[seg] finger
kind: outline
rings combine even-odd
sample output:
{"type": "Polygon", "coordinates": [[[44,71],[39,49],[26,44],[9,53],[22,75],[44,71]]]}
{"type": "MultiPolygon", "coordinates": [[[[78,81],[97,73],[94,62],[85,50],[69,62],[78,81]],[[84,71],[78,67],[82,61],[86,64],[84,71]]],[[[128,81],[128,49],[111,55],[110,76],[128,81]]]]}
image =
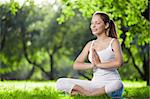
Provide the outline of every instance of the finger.
{"type": "Polygon", "coordinates": [[[94,57],[95,59],[99,58],[98,54],[95,52],[94,53],[94,57]]]}
{"type": "Polygon", "coordinates": [[[95,53],[93,48],[92,54],[92,58],[95,58],[95,53]]]}
{"type": "Polygon", "coordinates": [[[94,48],[94,53],[97,57],[98,55],[95,49],[94,48]]]}
{"type": "Polygon", "coordinates": [[[92,49],[92,53],[94,51],[93,47],[92,49]]]}
{"type": "Polygon", "coordinates": [[[96,52],[95,51],[94,58],[96,63],[101,63],[100,58],[96,52]]]}
{"type": "Polygon", "coordinates": [[[99,58],[99,56],[95,50],[94,52],[94,56],[97,58],[99,58]]]}
{"type": "Polygon", "coordinates": [[[94,63],[99,62],[99,57],[95,49],[93,49],[93,56],[92,56],[94,63]]]}
{"type": "Polygon", "coordinates": [[[96,51],[97,50],[93,49],[93,55],[96,56],[96,51]]]}
{"type": "Polygon", "coordinates": [[[94,64],[94,60],[92,58],[92,64],[94,64]]]}
{"type": "Polygon", "coordinates": [[[93,57],[92,59],[93,63],[95,61],[95,57],[93,57]]]}
{"type": "Polygon", "coordinates": [[[95,59],[92,59],[93,64],[95,64],[96,60],[95,62],[95,59]]]}
{"type": "Polygon", "coordinates": [[[93,56],[92,56],[94,60],[92,60],[96,62],[94,63],[101,63],[100,57],[99,56],[94,48],[92,49],[93,51],[93,56]]]}

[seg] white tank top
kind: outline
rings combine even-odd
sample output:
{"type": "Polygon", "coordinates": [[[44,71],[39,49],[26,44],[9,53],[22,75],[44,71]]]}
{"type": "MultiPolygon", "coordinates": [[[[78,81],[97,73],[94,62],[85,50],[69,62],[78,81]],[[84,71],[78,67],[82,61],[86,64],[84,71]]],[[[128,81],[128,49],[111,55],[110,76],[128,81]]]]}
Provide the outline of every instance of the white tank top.
{"type": "MultiPolygon", "coordinates": [[[[108,79],[120,79],[119,72],[118,74],[117,68],[106,69],[102,68],[94,68],[93,71],[94,71],[94,75],[102,76],[103,78],[108,79]]],[[[109,62],[110,61],[114,60],[115,56],[115,55],[112,49],[112,43],[114,39],[112,39],[109,44],[108,47],[107,47],[104,49],[100,51],[97,51],[98,56],[100,57],[101,63],[109,62]]],[[[89,52],[88,58],[91,63],[92,61],[92,47],[95,40],[93,40],[91,44],[91,46],[89,52]]]]}

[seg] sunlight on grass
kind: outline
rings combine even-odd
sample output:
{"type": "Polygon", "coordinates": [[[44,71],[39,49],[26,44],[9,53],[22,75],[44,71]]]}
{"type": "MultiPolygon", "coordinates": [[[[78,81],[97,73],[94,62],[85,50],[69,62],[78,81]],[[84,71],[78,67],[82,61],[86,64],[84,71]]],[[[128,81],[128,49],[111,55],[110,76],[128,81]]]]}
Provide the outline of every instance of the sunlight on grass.
{"type": "MultiPolygon", "coordinates": [[[[67,94],[59,91],[55,89],[56,84],[55,81],[37,81],[39,82],[33,81],[2,81],[4,82],[0,82],[0,99],[110,99],[106,95],[98,97],[92,97],[74,96],[74,97],[67,94]]],[[[149,97],[149,91],[150,87],[146,86],[146,82],[142,81],[123,81],[125,88],[123,95],[125,98],[126,99],[148,99],[149,97]]]]}
{"type": "Polygon", "coordinates": [[[144,81],[123,81],[125,89],[124,90],[123,96],[127,98],[128,99],[128,98],[131,99],[149,99],[150,97],[150,92],[149,94],[150,88],[149,86],[146,86],[146,82],[144,81]]]}
{"type": "Polygon", "coordinates": [[[62,95],[64,97],[63,99],[72,99],[71,98],[69,95],[61,94],[56,90],[55,86],[55,82],[46,81],[42,82],[41,80],[41,82],[27,81],[2,81],[4,82],[0,82],[0,99],[2,98],[3,99],[28,99],[26,98],[31,99],[44,99],[42,98],[46,99],[62,99],[62,95]]]}
{"type": "Polygon", "coordinates": [[[146,86],[146,82],[144,81],[123,81],[124,86],[128,88],[132,88],[130,87],[134,88],[135,86],[135,88],[144,87],[146,86]]]}
{"type": "Polygon", "coordinates": [[[25,90],[29,90],[27,91],[32,90],[35,88],[49,87],[55,89],[55,82],[46,81],[42,82],[27,81],[3,81],[5,82],[0,82],[0,90],[4,88],[5,90],[5,88],[8,89],[14,89],[25,90]]]}

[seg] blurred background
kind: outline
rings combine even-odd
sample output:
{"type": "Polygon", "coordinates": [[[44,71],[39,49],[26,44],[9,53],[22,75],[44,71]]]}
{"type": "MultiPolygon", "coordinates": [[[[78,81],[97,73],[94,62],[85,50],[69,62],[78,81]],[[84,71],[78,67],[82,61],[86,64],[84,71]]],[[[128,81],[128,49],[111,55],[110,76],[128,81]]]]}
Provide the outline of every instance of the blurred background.
{"type": "Polygon", "coordinates": [[[70,77],[87,79],[91,79],[92,75],[92,70],[81,71],[77,71],[73,70],[72,66],[73,62],[87,42],[95,38],[91,33],[89,26],[90,26],[91,18],[92,14],[96,11],[106,12],[115,23],[117,28],[118,37],[122,47],[123,53],[124,63],[123,67],[119,68],[118,70],[123,80],[139,81],[143,80],[147,82],[147,85],[150,85],[149,73],[150,67],[149,60],[150,62],[149,52],[150,40],[150,36],[149,32],[150,28],[150,19],[149,6],[150,2],[147,0],[0,0],[0,81],[7,80],[55,80],[61,77],[70,77]]]}

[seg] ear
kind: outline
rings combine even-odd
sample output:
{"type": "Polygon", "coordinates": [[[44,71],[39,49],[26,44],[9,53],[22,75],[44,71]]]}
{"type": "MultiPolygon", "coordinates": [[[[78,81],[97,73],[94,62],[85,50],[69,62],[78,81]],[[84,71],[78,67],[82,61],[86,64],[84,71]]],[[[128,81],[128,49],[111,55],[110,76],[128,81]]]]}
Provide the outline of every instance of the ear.
{"type": "Polygon", "coordinates": [[[108,29],[109,25],[109,23],[106,23],[105,28],[106,29],[108,29]]]}

